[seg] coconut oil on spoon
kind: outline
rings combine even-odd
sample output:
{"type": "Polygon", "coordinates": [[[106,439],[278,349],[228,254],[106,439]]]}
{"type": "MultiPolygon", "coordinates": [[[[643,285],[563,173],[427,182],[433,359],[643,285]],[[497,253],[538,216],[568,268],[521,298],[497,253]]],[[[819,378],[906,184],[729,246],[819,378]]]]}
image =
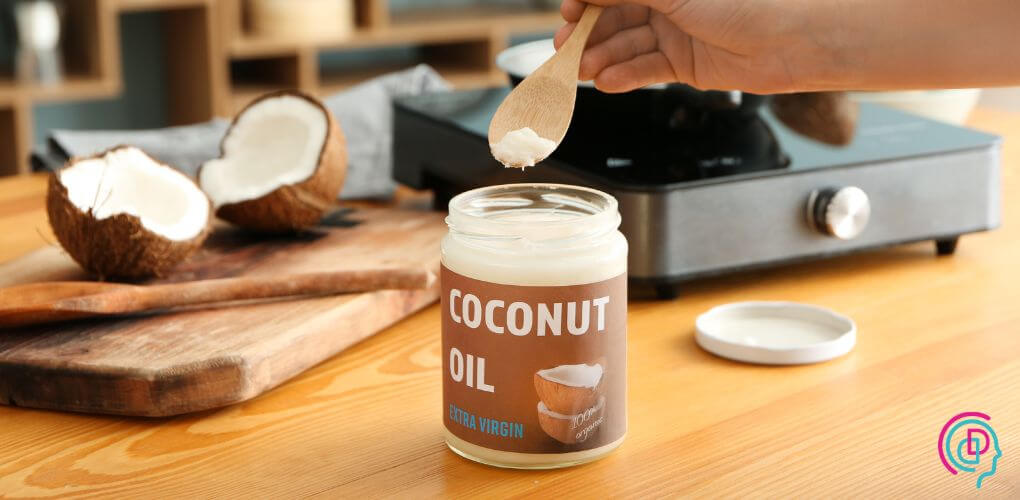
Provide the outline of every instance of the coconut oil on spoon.
{"type": "Polygon", "coordinates": [[[577,89],[577,80],[581,57],[589,36],[603,10],[601,6],[588,5],[573,32],[556,53],[515,87],[499,106],[490,123],[488,137],[493,156],[505,166],[520,168],[532,166],[548,157],[563,139],[569,126],[573,113],[577,89]]]}

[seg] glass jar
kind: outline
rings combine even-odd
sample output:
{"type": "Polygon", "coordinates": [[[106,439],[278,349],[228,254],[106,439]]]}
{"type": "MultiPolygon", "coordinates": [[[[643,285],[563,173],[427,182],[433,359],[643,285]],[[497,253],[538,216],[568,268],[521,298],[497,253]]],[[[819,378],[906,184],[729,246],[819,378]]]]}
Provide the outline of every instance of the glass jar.
{"type": "Polygon", "coordinates": [[[598,459],[621,444],[626,430],[626,385],[627,241],[618,229],[620,222],[617,201],[606,193],[582,187],[552,184],[513,184],[476,189],[454,197],[449,204],[448,232],[442,243],[442,306],[444,422],[447,445],[465,458],[492,465],[519,468],[557,468],[598,459]]]}

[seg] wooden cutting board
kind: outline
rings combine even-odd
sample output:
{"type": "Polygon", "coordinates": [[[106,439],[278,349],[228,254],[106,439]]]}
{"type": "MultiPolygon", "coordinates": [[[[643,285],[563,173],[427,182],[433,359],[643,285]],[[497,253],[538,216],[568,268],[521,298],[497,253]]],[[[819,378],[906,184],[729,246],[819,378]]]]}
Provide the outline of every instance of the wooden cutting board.
{"type": "MultiPolygon", "coordinates": [[[[420,291],[384,291],[319,298],[243,304],[156,315],[83,321],[62,325],[0,330],[0,403],[16,406],[140,416],[166,416],[223,406],[253,398],[438,299],[438,287],[420,291]]],[[[426,266],[439,271],[439,242],[446,229],[441,214],[422,211],[372,208],[358,210],[298,237],[257,238],[227,227],[217,230],[202,249],[162,282],[401,265],[426,266]]],[[[42,281],[88,279],[60,248],[49,247],[0,266],[0,286],[42,281]]]]}

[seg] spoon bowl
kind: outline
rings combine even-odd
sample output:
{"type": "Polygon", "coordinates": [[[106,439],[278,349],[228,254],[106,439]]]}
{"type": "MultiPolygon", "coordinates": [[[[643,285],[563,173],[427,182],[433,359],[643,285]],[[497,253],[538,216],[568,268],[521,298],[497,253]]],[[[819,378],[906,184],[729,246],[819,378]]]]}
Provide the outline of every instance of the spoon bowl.
{"type": "Polygon", "coordinates": [[[541,137],[559,144],[565,135],[572,118],[576,97],[580,59],[590,34],[602,11],[601,6],[589,5],[586,9],[573,32],[560,49],[512,90],[496,111],[490,123],[488,137],[490,144],[498,144],[507,133],[529,127],[541,137]]]}

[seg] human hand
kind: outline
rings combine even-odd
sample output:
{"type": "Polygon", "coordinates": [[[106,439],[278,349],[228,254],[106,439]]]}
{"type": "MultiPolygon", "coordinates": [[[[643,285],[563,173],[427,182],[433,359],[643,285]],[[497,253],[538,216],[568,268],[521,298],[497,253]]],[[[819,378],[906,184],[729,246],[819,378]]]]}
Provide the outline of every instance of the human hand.
{"type": "MultiPolygon", "coordinates": [[[[581,61],[579,79],[593,80],[598,89],[608,92],[624,92],[655,83],[680,82],[702,89],[735,89],[759,93],[772,93],[803,90],[809,80],[806,72],[823,58],[823,50],[805,34],[806,7],[811,1],[745,0],[585,0],[590,4],[604,5],[605,9],[591,34],[581,61]]],[[[586,6],[581,0],[563,0],[561,13],[568,23],[556,33],[555,44],[558,49],[571,34],[586,6]]]]}
{"type": "MultiPolygon", "coordinates": [[[[579,77],[584,80],[594,79],[596,86],[606,92],[623,92],[654,83],[681,82],[701,89],[740,90],[758,93],[798,92],[824,90],[869,90],[984,87],[1020,84],[1020,50],[1012,50],[1020,44],[1020,6],[1016,0],[976,0],[968,2],[937,2],[937,8],[911,0],[663,0],[583,0],[606,7],[592,33],[581,62],[579,77]]],[[[568,24],[556,34],[557,48],[568,38],[586,6],[581,0],[563,0],[561,11],[568,24]]]]}

